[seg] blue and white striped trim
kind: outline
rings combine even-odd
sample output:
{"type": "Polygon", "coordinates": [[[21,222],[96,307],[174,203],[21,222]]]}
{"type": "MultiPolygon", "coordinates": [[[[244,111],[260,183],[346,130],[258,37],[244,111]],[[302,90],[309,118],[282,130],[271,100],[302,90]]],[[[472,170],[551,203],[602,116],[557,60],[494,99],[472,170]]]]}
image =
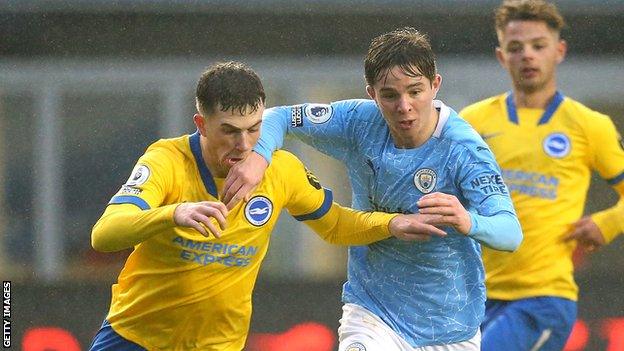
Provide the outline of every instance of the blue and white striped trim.
{"type": "Polygon", "coordinates": [[[218,199],[218,194],[216,185],[212,175],[204,162],[201,150],[200,141],[200,134],[198,130],[194,134],[190,135],[189,140],[191,151],[194,156],[201,178],[208,193],[214,197],[218,199]]]}
{"type": "Polygon", "coordinates": [[[297,221],[315,220],[320,218],[326,214],[330,209],[333,202],[333,194],[331,190],[326,188],[323,188],[325,196],[323,202],[319,208],[313,212],[308,214],[293,216],[297,221]]]}
{"type": "Polygon", "coordinates": [[[134,196],[129,196],[125,195],[123,196],[115,196],[109,201],[109,205],[114,204],[133,204],[140,208],[142,210],[146,210],[151,209],[150,205],[144,200],[138,197],[134,196]]]}
{"type": "Polygon", "coordinates": [[[621,173],[615,177],[611,178],[606,180],[609,185],[615,185],[624,180],[624,172],[621,173]]]}
{"type": "MultiPolygon", "coordinates": [[[[548,123],[559,106],[563,101],[565,97],[561,92],[557,91],[554,96],[551,102],[549,103],[539,121],[538,120],[538,125],[542,125],[548,123]]],[[[509,121],[515,124],[519,123],[516,107],[513,100],[513,93],[509,92],[507,97],[505,101],[506,103],[509,121]]]]}

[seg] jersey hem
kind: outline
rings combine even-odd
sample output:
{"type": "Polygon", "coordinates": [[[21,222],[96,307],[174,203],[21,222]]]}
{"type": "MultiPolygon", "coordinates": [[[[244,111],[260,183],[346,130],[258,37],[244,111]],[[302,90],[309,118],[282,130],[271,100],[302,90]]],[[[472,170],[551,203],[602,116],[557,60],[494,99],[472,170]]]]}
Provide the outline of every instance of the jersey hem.
{"type": "Polygon", "coordinates": [[[118,334],[125,339],[132,342],[137,344],[147,350],[152,350],[159,351],[163,350],[143,342],[142,341],[139,337],[132,333],[128,331],[123,329],[124,328],[119,329],[119,327],[115,327],[114,324],[109,322],[109,323],[112,329],[118,334]]]}
{"type": "Polygon", "coordinates": [[[487,295],[487,299],[503,300],[507,301],[511,301],[544,296],[553,297],[563,298],[568,299],[574,301],[578,301],[578,292],[573,293],[571,292],[558,292],[550,290],[544,290],[542,291],[518,292],[513,294],[499,293],[488,291],[487,295]]]}

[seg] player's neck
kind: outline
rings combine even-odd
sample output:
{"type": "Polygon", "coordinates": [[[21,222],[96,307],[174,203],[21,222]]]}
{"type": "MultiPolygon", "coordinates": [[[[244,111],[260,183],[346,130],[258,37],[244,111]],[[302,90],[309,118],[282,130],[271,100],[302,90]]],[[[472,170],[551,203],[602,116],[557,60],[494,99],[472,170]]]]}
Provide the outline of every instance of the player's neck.
{"type": "Polygon", "coordinates": [[[552,85],[539,90],[533,91],[526,91],[515,89],[513,91],[514,96],[513,97],[516,108],[528,108],[545,109],[553,98],[556,93],[556,85],[552,84],[552,85]]]}
{"type": "Polygon", "coordinates": [[[220,169],[218,160],[215,154],[211,152],[210,148],[207,141],[203,136],[200,140],[200,145],[202,153],[202,157],[205,164],[213,178],[224,178],[228,175],[222,173],[224,172],[220,169]]]}

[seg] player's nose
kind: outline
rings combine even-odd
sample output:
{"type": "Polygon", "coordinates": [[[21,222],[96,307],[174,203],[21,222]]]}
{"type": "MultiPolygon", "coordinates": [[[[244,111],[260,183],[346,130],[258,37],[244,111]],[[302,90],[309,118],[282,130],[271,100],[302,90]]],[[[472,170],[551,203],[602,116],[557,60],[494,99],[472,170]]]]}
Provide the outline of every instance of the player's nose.
{"type": "Polygon", "coordinates": [[[397,111],[401,113],[406,113],[411,111],[411,101],[406,97],[402,97],[398,100],[397,105],[397,111]]]}
{"type": "Polygon", "coordinates": [[[254,142],[249,134],[249,133],[244,132],[240,134],[236,141],[236,148],[240,151],[247,151],[251,149],[254,145],[254,142]]]}

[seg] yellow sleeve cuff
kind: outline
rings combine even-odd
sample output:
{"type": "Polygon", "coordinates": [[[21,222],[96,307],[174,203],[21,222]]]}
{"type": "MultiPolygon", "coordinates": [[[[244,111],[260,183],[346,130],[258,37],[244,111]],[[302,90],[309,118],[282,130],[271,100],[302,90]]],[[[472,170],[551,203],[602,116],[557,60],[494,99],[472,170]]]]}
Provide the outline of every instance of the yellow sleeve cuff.
{"type": "Polygon", "coordinates": [[[358,211],[340,206],[336,203],[333,203],[329,211],[322,217],[315,220],[305,221],[305,223],[325,240],[331,243],[341,245],[366,245],[390,237],[389,222],[399,214],[390,214],[378,212],[366,212],[358,211]]]}
{"type": "Polygon", "coordinates": [[[615,238],[624,231],[624,201],[620,200],[618,204],[606,210],[598,212],[590,216],[592,219],[600,229],[604,238],[607,243],[611,242],[615,238]]]}

